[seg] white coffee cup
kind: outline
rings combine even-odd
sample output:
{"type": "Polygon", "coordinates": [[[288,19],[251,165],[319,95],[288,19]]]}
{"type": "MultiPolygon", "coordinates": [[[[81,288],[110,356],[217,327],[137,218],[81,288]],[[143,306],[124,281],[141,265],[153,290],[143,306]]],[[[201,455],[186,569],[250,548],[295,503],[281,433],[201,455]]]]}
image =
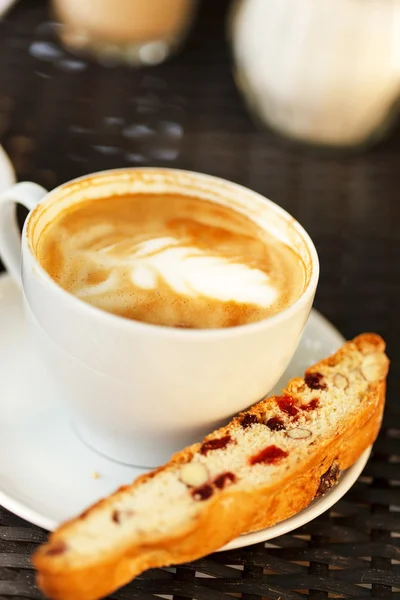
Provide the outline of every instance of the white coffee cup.
{"type": "Polygon", "coordinates": [[[207,175],[184,171],[153,168],[108,171],[80,178],[48,192],[34,183],[19,183],[0,196],[0,254],[8,270],[22,288],[26,313],[38,351],[54,380],[58,396],[68,405],[77,431],[86,443],[98,451],[121,462],[150,467],[157,466],[178,449],[197,440],[236,413],[262,398],[280,378],[294,353],[310,312],[319,277],[319,263],[314,245],[305,230],[285,211],[260,195],[238,185],[207,175]],[[180,193],[192,195],[226,205],[246,214],[262,227],[286,243],[300,255],[306,267],[306,283],[302,295],[288,308],[260,322],[224,329],[181,329],[152,325],[119,317],[89,305],[60,288],[43,269],[35,256],[35,248],[44,226],[69,205],[84,200],[143,191],[150,193],[180,193]],[[31,210],[25,222],[21,241],[15,218],[15,209],[17,202],[31,210]]]}

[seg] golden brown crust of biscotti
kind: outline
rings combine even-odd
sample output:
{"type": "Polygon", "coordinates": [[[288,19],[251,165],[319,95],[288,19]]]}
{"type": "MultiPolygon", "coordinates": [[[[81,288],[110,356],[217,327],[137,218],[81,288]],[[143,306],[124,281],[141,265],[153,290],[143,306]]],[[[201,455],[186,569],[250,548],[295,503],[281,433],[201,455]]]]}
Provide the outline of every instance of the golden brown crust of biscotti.
{"type": "MultiPolygon", "coordinates": [[[[38,571],[38,583],[44,593],[56,600],[93,600],[105,596],[126,583],[146,569],[191,561],[214,551],[239,535],[243,533],[268,527],[295,514],[307,506],[317,494],[324,491],[323,484],[329,486],[338,471],[349,468],[375,440],[380,428],[385,400],[385,372],[380,380],[369,384],[363,408],[344,423],[335,436],[320,443],[306,461],[299,464],[295,472],[257,491],[229,488],[209,500],[194,522],[190,521],[185,528],[178,531],[172,536],[122,545],[111,552],[101,553],[91,562],[78,566],[62,554],[58,557],[49,552],[49,548],[57,549],[58,544],[76,521],[67,522],[50,537],[51,546],[45,545],[34,555],[33,562],[38,571]]],[[[383,352],[386,346],[381,338],[373,334],[365,334],[346,344],[334,355],[311,367],[306,373],[316,372],[325,365],[334,366],[346,353],[352,343],[362,353],[383,352]]],[[[132,485],[137,486],[157,473],[179,463],[186,463],[199,449],[201,444],[196,444],[175,455],[167,465],[140,478],[132,485]]],[[[84,519],[94,510],[108,508],[110,498],[101,501],[77,519],[84,519]]],[[[242,415],[234,419],[228,426],[208,436],[223,435],[239,424],[242,415]]],[[[304,380],[294,378],[283,392],[289,393],[304,380]]],[[[261,412],[261,402],[247,412],[256,415],[261,412]]]]}

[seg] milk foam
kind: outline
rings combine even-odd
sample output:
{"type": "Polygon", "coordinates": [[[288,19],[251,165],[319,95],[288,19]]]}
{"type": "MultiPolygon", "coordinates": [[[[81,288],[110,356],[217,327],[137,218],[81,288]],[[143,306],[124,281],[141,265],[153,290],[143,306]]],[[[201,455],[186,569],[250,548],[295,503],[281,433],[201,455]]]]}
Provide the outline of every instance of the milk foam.
{"type": "Polygon", "coordinates": [[[171,237],[164,237],[145,241],[121,252],[117,244],[108,246],[97,252],[89,252],[90,259],[99,266],[108,268],[111,274],[108,280],[97,285],[81,289],[78,295],[83,298],[94,293],[102,293],[116,288],[115,270],[129,270],[131,280],[135,287],[147,290],[156,289],[160,278],[178,294],[192,298],[200,296],[225,302],[233,301],[243,303],[250,303],[265,307],[271,306],[277,299],[278,292],[265,272],[247,265],[234,262],[223,257],[210,255],[198,248],[182,245],[179,240],[171,237]]]}
{"type": "Polygon", "coordinates": [[[177,327],[206,328],[230,327],[259,321],[289,306],[302,292],[305,279],[304,267],[300,258],[294,251],[242,214],[226,207],[189,196],[133,195],[85,201],[60,214],[41,235],[37,254],[41,264],[59,285],[73,295],[98,308],[123,317],[154,324],[177,327]]]}

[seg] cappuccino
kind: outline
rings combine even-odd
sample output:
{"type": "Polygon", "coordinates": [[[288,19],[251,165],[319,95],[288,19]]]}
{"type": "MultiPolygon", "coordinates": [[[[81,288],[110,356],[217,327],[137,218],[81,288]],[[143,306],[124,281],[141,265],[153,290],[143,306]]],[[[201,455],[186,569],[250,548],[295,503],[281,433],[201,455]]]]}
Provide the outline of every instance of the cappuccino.
{"type": "Polygon", "coordinates": [[[199,329],[233,327],[262,320],[290,306],[300,297],[306,284],[305,267],[296,252],[240,212],[216,203],[191,196],[167,194],[138,194],[87,200],[71,205],[54,218],[41,233],[36,250],[38,261],[54,281],[74,296],[98,308],[126,318],[157,325],[199,329]]]}

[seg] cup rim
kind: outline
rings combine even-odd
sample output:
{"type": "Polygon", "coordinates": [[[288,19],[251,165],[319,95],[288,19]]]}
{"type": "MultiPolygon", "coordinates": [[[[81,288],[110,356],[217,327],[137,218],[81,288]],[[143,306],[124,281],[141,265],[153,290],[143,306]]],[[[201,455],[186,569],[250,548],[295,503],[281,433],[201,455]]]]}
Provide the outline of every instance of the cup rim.
{"type": "Polygon", "coordinates": [[[37,206],[41,206],[45,204],[62,189],[76,183],[103,175],[116,175],[129,172],[162,172],[174,174],[187,174],[199,179],[224,183],[239,192],[242,190],[253,197],[263,201],[276,213],[288,221],[301,237],[305,244],[310,255],[311,267],[311,275],[300,296],[289,306],[270,316],[255,322],[234,326],[219,328],[178,328],[138,321],[114,314],[92,305],[71,294],[56,283],[41,265],[36,256],[28,239],[28,228],[36,209],[32,210],[26,218],[22,233],[22,248],[26,250],[35,264],[35,271],[41,278],[44,284],[70,304],[89,316],[99,319],[114,327],[143,331],[153,335],[174,336],[182,336],[188,338],[208,339],[222,336],[234,336],[240,333],[250,333],[257,330],[262,330],[286,320],[299,311],[313,298],[318,284],[320,270],[318,254],[313,241],[303,226],[286,210],[262,194],[235,182],[216,176],[191,170],[159,167],[124,167],[116,169],[104,170],[84,175],[70,180],[58,186],[47,193],[37,206]]]}

